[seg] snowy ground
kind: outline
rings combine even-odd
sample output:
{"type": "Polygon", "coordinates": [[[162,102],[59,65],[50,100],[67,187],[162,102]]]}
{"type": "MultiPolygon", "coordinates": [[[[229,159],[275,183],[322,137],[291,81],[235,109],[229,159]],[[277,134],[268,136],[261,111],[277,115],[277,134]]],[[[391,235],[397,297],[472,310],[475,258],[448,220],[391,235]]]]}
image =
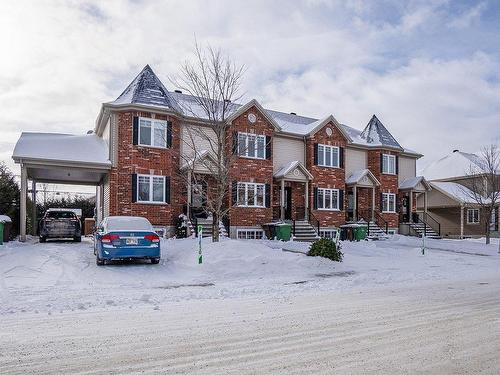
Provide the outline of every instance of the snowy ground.
{"type": "Polygon", "coordinates": [[[28,243],[11,242],[0,248],[0,368],[2,373],[99,371],[119,373],[144,371],[164,372],[165,366],[177,373],[242,373],[289,372],[293,368],[313,368],[328,373],[338,365],[347,373],[353,373],[353,357],[366,364],[361,368],[381,372],[406,372],[425,371],[425,361],[419,355],[436,357],[431,369],[437,373],[477,370],[490,374],[492,354],[500,349],[500,256],[497,242],[488,246],[473,240],[428,240],[426,253],[422,256],[420,239],[395,235],[390,241],[343,243],[344,263],[305,256],[308,244],[271,241],[245,241],[227,240],[214,245],[206,238],[203,243],[203,265],[197,263],[197,245],[195,240],[167,240],[162,243],[162,260],[159,265],[125,263],[96,267],[90,239],[79,243],[66,242],[28,243]],[[468,355],[467,345],[487,345],[481,356],[468,355]],[[396,361],[398,346],[406,347],[407,367],[396,361]],[[350,360],[326,361],[319,367],[315,358],[338,358],[341,352],[350,360]],[[110,357],[105,367],[93,367],[101,358],[103,348],[110,357]],[[462,367],[451,367],[440,359],[444,355],[453,357],[462,367]],[[133,348],[135,362],[126,360],[135,337],[139,339],[133,348]],[[226,363],[216,354],[228,350],[226,363]],[[286,336],[282,350],[280,333],[286,336]],[[325,342],[336,346],[332,347],[324,347],[325,342]],[[361,347],[368,351],[360,356],[361,347]],[[476,319],[485,319],[481,326],[476,319]]]}
{"type": "Polygon", "coordinates": [[[453,281],[491,277],[497,275],[500,268],[500,255],[495,244],[489,246],[473,241],[428,240],[426,254],[422,256],[420,239],[395,235],[391,241],[343,243],[344,262],[338,263],[321,258],[308,257],[301,253],[307,250],[308,244],[295,242],[263,241],[256,242],[229,240],[214,245],[208,238],[203,240],[203,264],[198,265],[196,239],[167,240],[162,243],[162,262],[158,265],[125,263],[96,267],[90,238],[81,243],[59,242],[38,243],[34,240],[27,243],[11,242],[0,248],[0,314],[11,314],[31,312],[45,314],[61,313],[67,311],[94,309],[108,309],[141,305],[157,308],[163,304],[174,301],[268,295],[277,297],[317,291],[362,289],[387,286],[418,285],[444,280],[453,281]],[[283,247],[296,252],[282,251],[283,247]]]}

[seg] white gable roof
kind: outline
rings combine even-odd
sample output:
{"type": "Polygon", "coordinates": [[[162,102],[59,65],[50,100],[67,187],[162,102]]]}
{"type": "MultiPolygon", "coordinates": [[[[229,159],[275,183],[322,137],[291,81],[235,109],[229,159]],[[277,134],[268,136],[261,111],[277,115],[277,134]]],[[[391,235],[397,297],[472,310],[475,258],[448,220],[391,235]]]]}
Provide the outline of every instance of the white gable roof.
{"type": "Polygon", "coordinates": [[[480,159],[476,154],[461,152],[455,149],[455,151],[436,161],[430,164],[419,173],[429,180],[436,180],[453,178],[466,176],[470,171],[471,166],[476,167],[480,167],[480,159]]]}

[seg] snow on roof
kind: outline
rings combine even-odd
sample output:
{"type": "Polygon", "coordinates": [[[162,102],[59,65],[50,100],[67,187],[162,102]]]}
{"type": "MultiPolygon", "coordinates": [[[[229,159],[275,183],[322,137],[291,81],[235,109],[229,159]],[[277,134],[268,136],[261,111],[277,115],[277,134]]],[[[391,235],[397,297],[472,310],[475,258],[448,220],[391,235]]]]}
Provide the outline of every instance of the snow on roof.
{"type": "Polygon", "coordinates": [[[481,163],[480,159],[476,154],[461,152],[457,150],[430,164],[419,173],[424,176],[425,176],[427,180],[435,180],[453,178],[466,176],[470,171],[471,167],[479,167],[480,169],[481,163]]]}
{"type": "MultiPolygon", "coordinates": [[[[207,119],[207,114],[196,97],[179,92],[169,92],[147,64],[125,90],[115,101],[108,103],[113,105],[134,104],[141,104],[171,109],[181,113],[186,116],[207,119]]],[[[352,128],[346,125],[342,125],[343,129],[350,138],[353,144],[371,147],[378,147],[385,146],[404,150],[401,146],[375,115],[371,119],[363,131],[352,128]]],[[[266,114],[280,127],[283,132],[304,136],[310,134],[319,124],[330,116],[319,119],[271,110],[265,109],[266,114]]],[[[237,111],[243,105],[236,103],[231,103],[227,116],[237,111]]],[[[420,155],[410,150],[404,151],[412,154],[420,155]]]]}
{"type": "Polygon", "coordinates": [[[160,80],[148,64],[143,69],[134,79],[116,100],[110,103],[111,104],[119,105],[128,104],[141,104],[164,107],[170,108],[174,108],[171,102],[168,91],[160,80]]]}
{"type": "Polygon", "coordinates": [[[371,119],[363,131],[361,132],[360,137],[365,140],[368,144],[373,145],[387,146],[402,149],[401,145],[398,143],[392,135],[374,114],[371,119]]]}
{"type": "Polygon", "coordinates": [[[12,222],[11,218],[8,216],[4,215],[0,215],[0,223],[12,222]]]}
{"type": "Polygon", "coordinates": [[[94,134],[78,135],[74,135],[55,133],[37,133],[23,132],[18,140],[14,149],[13,156],[13,160],[30,159],[55,160],[60,161],[86,163],[110,165],[108,146],[103,139],[94,134]]]}
{"type": "MultiPolygon", "coordinates": [[[[464,186],[454,182],[449,182],[435,181],[430,183],[431,186],[442,192],[452,198],[461,203],[466,203],[473,204],[478,203],[471,197],[473,196],[471,190],[464,186]]],[[[488,199],[484,198],[484,202],[488,202],[488,199]]]]}
{"type": "Polygon", "coordinates": [[[346,180],[346,184],[349,185],[353,184],[357,184],[363,177],[368,175],[375,183],[376,185],[380,185],[380,183],[377,179],[369,169],[362,169],[360,170],[354,171],[346,180]]]}
{"type": "Polygon", "coordinates": [[[422,182],[423,184],[428,186],[427,182],[423,176],[417,176],[415,177],[411,177],[404,180],[399,184],[399,189],[405,190],[406,189],[411,189],[415,188],[418,184],[422,182]]]}

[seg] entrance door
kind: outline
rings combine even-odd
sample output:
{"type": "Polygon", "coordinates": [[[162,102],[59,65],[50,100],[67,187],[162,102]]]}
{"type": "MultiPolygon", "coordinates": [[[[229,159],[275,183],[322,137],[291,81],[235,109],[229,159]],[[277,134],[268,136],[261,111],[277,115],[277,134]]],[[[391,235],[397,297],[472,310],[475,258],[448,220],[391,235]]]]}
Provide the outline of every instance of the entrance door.
{"type": "Polygon", "coordinates": [[[405,195],[402,200],[402,206],[403,222],[409,222],[410,220],[410,213],[409,196],[407,195],[405,195]]]}
{"type": "Polygon", "coordinates": [[[285,195],[285,200],[284,198],[285,203],[284,210],[284,216],[285,220],[291,220],[292,218],[292,188],[290,187],[285,187],[284,191],[285,195]]]}

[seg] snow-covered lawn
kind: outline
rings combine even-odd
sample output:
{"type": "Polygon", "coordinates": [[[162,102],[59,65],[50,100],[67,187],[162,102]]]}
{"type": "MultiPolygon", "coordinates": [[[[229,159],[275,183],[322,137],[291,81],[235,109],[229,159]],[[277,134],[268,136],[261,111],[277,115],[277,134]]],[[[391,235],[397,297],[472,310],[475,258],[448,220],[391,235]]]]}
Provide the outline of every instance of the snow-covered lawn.
{"type": "Polygon", "coordinates": [[[145,263],[118,263],[101,267],[96,266],[90,238],[81,243],[63,242],[51,242],[40,244],[33,240],[27,243],[10,242],[0,248],[0,314],[27,312],[50,314],[76,310],[124,308],[139,305],[156,309],[168,302],[195,299],[230,298],[252,296],[282,297],[318,291],[361,289],[388,286],[420,285],[445,280],[485,279],[499,273],[500,257],[495,244],[488,246],[474,241],[428,240],[427,245],[438,250],[427,249],[425,256],[421,254],[421,239],[396,236],[387,241],[343,243],[344,263],[336,263],[326,259],[309,257],[301,253],[307,251],[308,244],[294,242],[225,240],[217,244],[211,243],[209,239],[203,239],[203,264],[197,264],[197,241],[192,239],[162,241],[162,261],[158,266],[145,263]]]}

